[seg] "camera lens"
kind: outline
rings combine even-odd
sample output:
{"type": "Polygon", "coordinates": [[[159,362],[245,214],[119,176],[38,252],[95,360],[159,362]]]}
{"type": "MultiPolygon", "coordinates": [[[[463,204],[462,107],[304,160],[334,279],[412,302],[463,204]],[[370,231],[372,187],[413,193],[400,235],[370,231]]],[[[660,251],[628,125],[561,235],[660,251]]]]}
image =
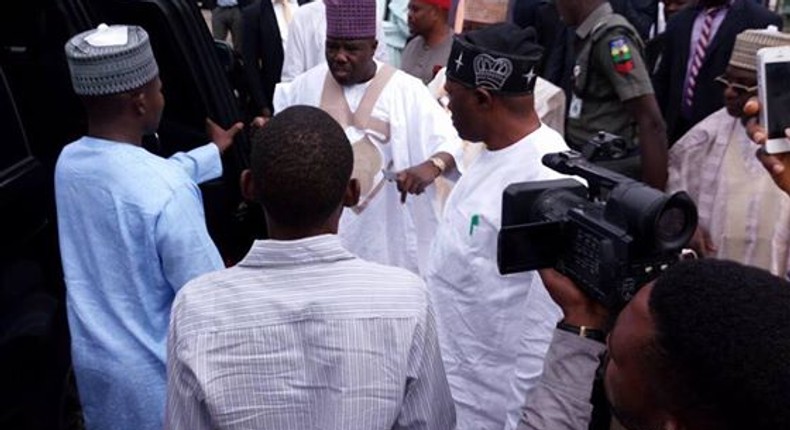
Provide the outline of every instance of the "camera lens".
{"type": "Polygon", "coordinates": [[[678,207],[668,207],[660,214],[656,224],[656,235],[659,240],[668,242],[673,241],[680,235],[683,233],[687,225],[687,219],[685,211],[678,207]]]}
{"type": "Polygon", "coordinates": [[[696,207],[689,197],[683,192],[672,194],[665,202],[658,215],[655,219],[654,228],[654,233],[657,245],[667,250],[672,249],[679,249],[687,244],[696,229],[697,219],[696,207]]]}

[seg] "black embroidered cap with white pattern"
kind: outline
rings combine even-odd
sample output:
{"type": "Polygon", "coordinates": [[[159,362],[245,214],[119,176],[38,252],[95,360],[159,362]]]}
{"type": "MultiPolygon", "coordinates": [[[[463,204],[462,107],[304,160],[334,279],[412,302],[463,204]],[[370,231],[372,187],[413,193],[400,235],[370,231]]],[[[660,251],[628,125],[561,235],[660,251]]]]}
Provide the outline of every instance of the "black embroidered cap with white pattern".
{"type": "Polygon", "coordinates": [[[454,37],[451,54],[448,60],[446,75],[448,79],[458,82],[469,88],[483,88],[502,95],[526,95],[532,93],[537,79],[537,67],[541,59],[542,49],[535,41],[535,34],[532,28],[523,29],[513,24],[501,23],[459,35],[454,37]]]}

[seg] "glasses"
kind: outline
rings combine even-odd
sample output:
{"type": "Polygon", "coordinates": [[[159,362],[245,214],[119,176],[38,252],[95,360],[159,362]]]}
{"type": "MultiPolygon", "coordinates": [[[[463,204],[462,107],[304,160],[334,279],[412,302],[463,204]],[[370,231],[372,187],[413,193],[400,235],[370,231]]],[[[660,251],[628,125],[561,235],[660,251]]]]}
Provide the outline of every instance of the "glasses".
{"type": "Polygon", "coordinates": [[[715,81],[719,83],[728,88],[731,88],[735,90],[740,93],[749,93],[756,92],[758,88],[757,86],[748,86],[730,81],[724,74],[715,78],[715,81]]]}

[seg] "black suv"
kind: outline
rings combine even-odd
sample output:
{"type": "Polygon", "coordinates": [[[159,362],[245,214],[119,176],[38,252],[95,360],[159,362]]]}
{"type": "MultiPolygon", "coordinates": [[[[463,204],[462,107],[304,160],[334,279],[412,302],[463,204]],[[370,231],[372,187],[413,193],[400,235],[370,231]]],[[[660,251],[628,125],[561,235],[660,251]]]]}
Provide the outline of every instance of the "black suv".
{"type": "MultiPolygon", "coordinates": [[[[138,24],[149,32],[160,70],[166,103],[158,138],[145,143],[149,150],[163,156],[205,144],[204,120],[207,116],[226,127],[239,120],[248,120],[243,82],[233,79],[240,64],[228,46],[214,42],[194,0],[29,0],[7,5],[0,17],[0,223],[0,403],[0,429],[42,429],[79,428],[78,405],[70,372],[68,333],[65,308],[65,294],[57,242],[53,174],[59,150],[85,133],[87,123],[80,102],[72,91],[63,46],[71,36],[101,24],[138,24]]],[[[248,144],[243,132],[223,159],[224,177],[202,185],[209,231],[229,265],[245,253],[254,237],[261,237],[265,230],[259,212],[246,207],[239,193],[239,172],[248,164],[248,144]]]]}

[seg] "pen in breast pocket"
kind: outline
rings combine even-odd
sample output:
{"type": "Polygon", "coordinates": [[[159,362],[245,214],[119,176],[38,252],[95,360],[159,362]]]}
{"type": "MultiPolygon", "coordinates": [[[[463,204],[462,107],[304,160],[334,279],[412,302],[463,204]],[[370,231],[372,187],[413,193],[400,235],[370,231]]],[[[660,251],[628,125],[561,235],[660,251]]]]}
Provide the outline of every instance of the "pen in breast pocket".
{"type": "Polygon", "coordinates": [[[470,222],[469,231],[469,235],[472,236],[476,227],[478,227],[480,223],[480,215],[478,214],[474,214],[471,218],[470,222]]]}

